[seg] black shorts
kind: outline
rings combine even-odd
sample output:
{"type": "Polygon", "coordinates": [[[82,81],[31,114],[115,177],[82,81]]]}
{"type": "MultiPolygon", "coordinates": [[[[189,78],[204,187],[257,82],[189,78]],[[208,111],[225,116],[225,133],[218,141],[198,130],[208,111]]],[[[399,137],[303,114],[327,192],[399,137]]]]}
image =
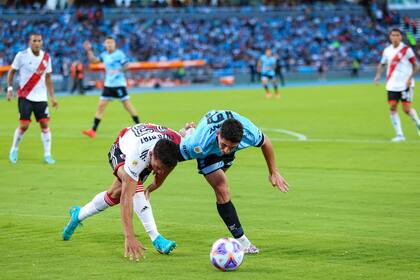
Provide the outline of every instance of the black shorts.
{"type": "Polygon", "coordinates": [[[264,79],[273,80],[275,76],[276,75],[262,74],[261,75],[261,79],[263,80],[264,79]]]}
{"type": "Polygon", "coordinates": [[[127,100],[129,97],[127,92],[126,87],[104,87],[101,97],[101,99],[107,100],[118,99],[122,101],[127,100]]]}
{"type": "Polygon", "coordinates": [[[18,98],[18,108],[21,122],[29,122],[31,121],[31,117],[32,111],[34,114],[37,122],[46,121],[50,120],[49,119],[48,103],[44,101],[38,102],[31,101],[24,98],[18,98]]]}
{"type": "Polygon", "coordinates": [[[405,103],[411,103],[413,100],[414,89],[412,88],[408,88],[407,90],[398,92],[394,91],[388,91],[388,103],[395,103],[399,101],[401,101],[405,103]]]}
{"type": "Polygon", "coordinates": [[[235,158],[235,153],[231,153],[226,155],[218,156],[214,154],[210,155],[203,159],[197,159],[197,167],[200,174],[207,175],[220,169],[224,169],[225,170],[229,168],[232,165],[235,158]]]}

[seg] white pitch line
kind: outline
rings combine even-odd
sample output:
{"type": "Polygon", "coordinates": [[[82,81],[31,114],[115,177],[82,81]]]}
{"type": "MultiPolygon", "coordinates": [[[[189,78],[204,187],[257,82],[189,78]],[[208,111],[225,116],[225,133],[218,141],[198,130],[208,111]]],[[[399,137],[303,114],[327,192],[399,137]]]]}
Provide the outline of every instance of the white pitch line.
{"type": "Polygon", "coordinates": [[[298,141],[305,141],[309,139],[303,134],[288,130],[275,128],[262,128],[262,130],[286,134],[296,137],[298,141]]]}
{"type": "MultiPolygon", "coordinates": [[[[361,139],[328,139],[310,138],[312,139],[307,139],[306,142],[310,142],[339,143],[351,143],[372,144],[391,144],[398,145],[398,143],[393,143],[389,140],[383,140],[361,139]]],[[[299,140],[290,139],[282,138],[271,138],[269,139],[275,142],[299,142],[299,140]]],[[[419,144],[420,142],[419,140],[408,140],[400,144],[419,144]]]]}
{"type": "MultiPolygon", "coordinates": [[[[290,135],[296,137],[296,139],[280,138],[270,138],[270,140],[277,142],[294,142],[301,141],[314,142],[337,143],[351,143],[372,144],[386,144],[393,143],[389,140],[379,139],[339,139],[341,138],[335,139],[328,139],[312,138],[308,139],[308,137],[303,134],[288,130],[276,128],[261,128],[265,131],[278,133],[290,135]]],[[[402,143],[411,144],[416,144],[420,143],[420,140],[408,140],[402,143]]],[[[397,144],[396,142],[392,144],[397,144]]]]}

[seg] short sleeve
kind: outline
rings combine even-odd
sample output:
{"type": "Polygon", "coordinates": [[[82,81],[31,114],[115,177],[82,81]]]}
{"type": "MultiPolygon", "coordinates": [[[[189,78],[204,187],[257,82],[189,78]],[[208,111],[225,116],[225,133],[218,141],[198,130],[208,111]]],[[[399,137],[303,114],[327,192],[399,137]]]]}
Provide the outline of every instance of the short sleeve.
{"type": "Polygon", "coordinates": [[[102,52],[99,56],[98,59],[101,61],[99,62],[104,62],[104,54],[106,53],[102,52]]]}
{"type": "Polygon", "coordinates": [[[20,60],[21,56],[21,54],[22,53],[18,52],[15,57],[12,63],[11,67],[16,70],[19,70],[21,65],[21,60],[20,62],[21,58],[20,60]]]}
{"type": "Polygon", "coordinates": [[[387,64],[387,60],[385,50],[384,50],[382,54],[381,60],[380,63],[383,64],[387,64]]]}
{"type": "Polygon", "coordinates": [[[241,148],[245,148],[251,146],[257,147],[261,147],[264,143],[264,135],[260,129],[248,119],[241,117],[240,121],[244,127],[244,134],[241,142],[240,145],[241,148]]]}
{"type": "Polygon", "coordinates": [[[52,73],[52,66],[51,57],[49,57],[46,70],[46,73],[52,73]]]}
{"type": "Polygon", "coordinates": [[[412,49],[413,48],[409,48],[407,51],[407,58],[410,62],[412,64],[416,63],[416,57],[412,49]]]}
{"type": "Polygon", "coordinates": [[[128,61],[128,60],[125,54],[123,53],[125,52],[120,51],[120,62],[123,66],[124,65],[129,62],[128,61]]]}

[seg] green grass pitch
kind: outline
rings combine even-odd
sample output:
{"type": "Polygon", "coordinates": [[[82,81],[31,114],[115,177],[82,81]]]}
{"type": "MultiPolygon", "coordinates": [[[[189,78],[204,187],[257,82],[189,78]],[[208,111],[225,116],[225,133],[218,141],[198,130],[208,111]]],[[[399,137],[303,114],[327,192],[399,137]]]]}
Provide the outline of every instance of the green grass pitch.
{"type": "Polygon", "coordinates": [[[282,89],[283,98],[267,100],[260,89],[240,90],[222,90],[131,95],[143,121],[156,123],[177,129],[189,121],[197,121],[209,109],[232,109],[248,117],[273,139],[279,168],[292,187],[290,193],[282,194],[268,184],[265,162],[260,149],[250,148],[239,153],[228,175],[232,197],[247,235],[262,251],[259,255],[246,257],[239,271],[227,273],[216,271],[209,262],[209,250],[214,240],[229,235],[216,210],[213,191],[196,171],[195,161],[180,163],[160,190],[152,194],[152,204],[160,232],[177,243],[177,248],[171,256],[161,255],[154,251],[139,221],[134,217],[135,229],[139,239],[148,247],[145,261],[131,263],[123,257],[123,239],[119,207],[115,207],[85,221],[69,242],[61,241],[61,232],[68,219],[68,209],[73,204],[83,205],[97,193],[107,188],[113,179],[107,160],[108,149],[122,127],[132,124],[130,118],[117,101],[109,105],[96,139],[87,139],[80,130],[90,128],[98,96],[59,97],[60,108],[52,111],[53,155],[58,162],[52,166],[43,165],[39,127],[34,121],[21,144],[18,164],[12,165],[7,160],[13,132],[17,124],[17,103],[0,99],[0,279],[285,279],[420,279],[420,139],[411,120],[400,113],[407,141],[403,143],[389,143],[394,134],[390,121],[383,86],[353,85],[299,87],[282,89]],[[275,132],[277,128],[304,134],[309,140],[298,142],[296,136],[275,132]]]}

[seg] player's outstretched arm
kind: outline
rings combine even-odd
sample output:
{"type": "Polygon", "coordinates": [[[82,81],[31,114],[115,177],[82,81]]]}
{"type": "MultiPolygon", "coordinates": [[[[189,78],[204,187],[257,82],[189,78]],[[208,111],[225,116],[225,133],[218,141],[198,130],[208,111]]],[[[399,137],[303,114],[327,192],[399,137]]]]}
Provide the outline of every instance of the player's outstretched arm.
{"type": "Polygon", "coordinates": [[[124,256],[129,257],[130,261],[133,261],[133,255],[138,263],[140,256],[144,259],[144,252],[145,248],[144,245],[135,238],[135,235],[132,222],[133,206],[133,197],[135,193],[137,182],[133,179],[121,168],[119,171],[120,178],[122,178],[122,190],[120,199],[121,207],[121,216],[124,229],[125,239],[125,251],[124,256]]]}
{"type": "Polygon", "coordinates": [[[51,75],[51,73],[47,73],[45,77],[45,80],[48,93],[50,96],[51,102],[53,107],[56,108],[58,107],[58,103],[56,99],[53,85],[51,75]]]}
{"type": "Polygon", "coordinates": [[[289,191],[288,190],[288,184],[285,180],[280,174],[277,168],[275,160],[275,155],[273,147],[271,142],[267,135],[264,135],[265,138],[264,143],[261,148],[268,167],[269,172],[269,176],[268,178],[273,187],[277,187],[280,191],[285,192],[289,191]]]}
{"type": "Polygon", "coordinates": [[[89,62],[95,64],[95,63],[99,63],[101,62],[100,59],[95,56],[93,52],[92,47],[89,41],[85,41],[83,44],[83,46],[86,51],[89,62]]]}
{"type": "Polygon", "coordinates": [[[16,70],[11,67],[9,71],[8,70],[7,81],[7,100],[10,101],[13,99],[13,82],[14,76],[16,72],[16,70]]]}

